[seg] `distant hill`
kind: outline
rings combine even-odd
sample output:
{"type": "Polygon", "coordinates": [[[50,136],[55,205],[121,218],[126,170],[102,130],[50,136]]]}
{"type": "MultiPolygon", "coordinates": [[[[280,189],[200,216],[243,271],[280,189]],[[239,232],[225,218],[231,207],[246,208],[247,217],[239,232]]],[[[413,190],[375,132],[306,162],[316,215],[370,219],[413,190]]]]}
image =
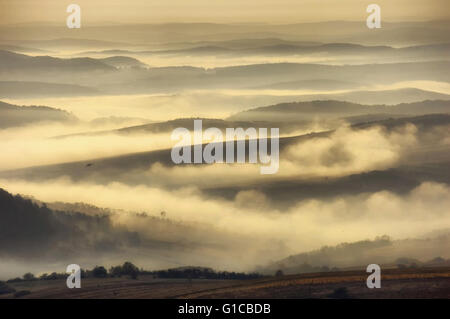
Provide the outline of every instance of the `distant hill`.
{"type": "Polygon", "coordinates": [[[19,71],[34,72],[38,71],[43,72],[59,72],[68,71],[76,73],[78,72],[93,71],[99,70],[102,71],[113,71],[117,69],[100,61],[90,58],[83,58],[63,59],[46,56],[31,56],[15,53],[8,51],[0,51],[0,72],[8,72],[19,71]]]}
{"type": "Polygon", "coordinates": [[[111,59],[104,61],[100,59],[84,58],[63,59],[46,56],[29,56],[0,50],[0,80],[7,81],[28,81],[73,84],[92,87],[109,94],[133,94],[167,92],[176,92],[187,89],[247,89],[251,87],[268,87],[282,83],[299,83],[314,90],[314,85],[320,88],[327,81],[333,87],[331,82],[349,85],[357,82],[356,88],[363,86],[368,87],[372,85],[390,84],[402,81],[450,81],[450,76],[447,71],[450,67],[450,61],[413,62],[353,65],[337,65],[286,63],[273,63],[231,66],[207,69],[203,68],[186,66],[158,67],[132,67],[125,70],[107,64],[122,65],[136,65],[137,62],[125,57],[111,59]]]}
{"type": "MultiPolygon", "coordinates": [[[[448,182],[450,172],[446,168],[450,159],[446,149],[438,150],[442,156],[435,156],[430,160],[430,154],[433,149],[424,144],[424,150],[419,146],[414,159],[418,162],[412,165],[380,171],[375,171],[328,179],[296,180],[294,175],[290,180],[276,180],[264,183],[248,181],[245,186],[241,185],[232,185],[228,187],[217,187],[204,190],[209,194],[222,197],[233,198],[240,191],[251,189],[256,189],[265,194],[281,207],[289,206],[292,202],[305,198],[313,198],[338,196],[350,192],[355,194],[363,192],[371,192],[381,190],[405,193],[425,181],[448,182]]],[[[155,182],[142,172],[146,171],[154,164],[158,162],[169,167],[174,165],[171,159],[171,148],[146,152],[132,153],[103,158],[92,158],[87,160],[4,171],[0,172],[0,178],[16,178],[31,181],[40,181],[54,179],[63,176],[68,176],[74,181],[93,181],[106,184],[114,181],[132,185],[139,183],[150,185],[155,182]]],[[[356,129],[364,129],[373,126],[380,126],[389,131],[403,126],[407,123],[413,123],[418,129],[418,136],[431,134],[436,127],[450,125],[450,115],[439,114],[415,117],[385,120],[371,123],[363,123],[352,126],[356,129]]],[[[334,131],[327,131],[296,136],[280,138],[280,157],[282,160],[285,148],[296,143],[329,136],[334,131]]]]}
{"type": "Polygon", "coordinates": [[[369,264],[389,265],[392,267],[398,267],[398,265],[409,266],[428,266],[443,267],[449,265],[450,259],[437,257],[442,255],[448,257],[448,249],[450,246],[450,232],[447,230],[445,234],[438,235],[438,232],[430,237],[401,240],[393,240],[387,236],[382,236],[372,240],[366,240],[348,243],[344,243],[334,246],[325,246],[319,249],[312,251],[293,255],[263,267],[257,268],[257,271],[266,274],[275,274],[276,270],[281,270],[285,274],[294,274],[323,271],[329,271],[338,268],[346,268],[351,267],[357,269],[358,266],[364,269],[369,264]],[[405,256],[411,256],[406,259],[405,256]]]}
{"type": "MultiPolygon", "coordinates": [[[[168,133],[177,128],[182,127],[192,131],[194,130],[194,120],[202,120],[202,124],[205,129],[209,127],[215,127],[224,130],[231,127],[241,127],[245,128],[250,127],[270,127],[271,123],[270,122],[256,121],[228,121],[219,119],[197,118],[181,118],[179,119],[171,120],[162,122],[150,123],[120,128],[118,129],[74,134],[58,136],[54,138],[64,138],[78,136],[92,136],[108,134],[119,134],[123,135],[134,134],[168,133]]],[[[299,127],[302,123],[289,123],[283,126],[283,132],[287,133],[292,131],[299,127]]]]}
{"type": "Polygon", "coordinates": [[[18,106],[10,104],[4,102],[0,102],[0,128],[5,128],[30,124],[41,122],[73,122],[78,120],[75,116],[65,111],[44,106],[18,106]]]}
{"type": "MultiPolygon", "coordinates": [[[[182,89],[243,89],[263,87],[269,87],[273,84],[304,81],[327,80],[339,82],[357,82],[358,84],[355,88],[366,86],[396,83],[394,82],[419,80],[426,81],[450,81],[450,75],[444,71],[450,68],[450,61],[435,61],[431,62],[420,62],[350,65],[334,65],[287,63],[274,63],[230,66],[207,69],[195,67],[169,67],[149,68],[136,74],[136,79],[123,82],[119,78],[107,88],[115,92],[137,93],[176,92],[182,89]]],[[[315,83],[320,85],[320,81],[315,83]]]]}
{"type": "MultiPolygon", "coordinates": [[[[388,46],[368,46],[350,43],[328,43],[324,44],[311,42],[289,41],[277,39],[250,39],[246,44],[245,40],[223,41],[207,41],[192,43],[179,43],[177,48],[162,50],[147,50],[139,51],[123,50],[122,52],[128,55],[187,55],[210,56],[272,56],[301,55],[321,54],[331,56],[372,56],[388,58],[417,58],[428,58],[443,59],[447,57],[447,53],[450,48],[450,43],[404,47],[402,48],[396,48],[388,46]]],[[[114,52],[114,50],[106,50],[102,51],[91,51],[81,53],[86,55],[99,54],[108,54],[114,52]]],[[[177,44],[171,44],[172,48],[177,44]]]]}
{"type": "Polygon", "coordinates": [[[254,48],[241,51],[238,53],[255,54],[255,55],[262,54],[267,55],[274,54],[278,55],[297,54],[301,55],[314,54],[326,54],[331,56],[350,55],[380,56],[393,58],[395,57],[399,58],[426,57],[428,58],[433,57],[444,58],[450,48],[450,44],[429,45],[402,47],[404,48],[396,48],[388,46],[370,46],[348,43],[328,43],[324,44],[303,46],[288,44],[283,44],[264,46],[258,48],[254,48]]]}
{"type": "Polygon", "coordinates": [[[284,90],[300,90],[304,89],[319,90],[338,90],[356,88],[360,85],[355,82],[342,81],[338,81],[327,79],[316,79],[314,80],[305,80],[285,82],[275,83],[267,85],[252,88],[255,89],[261,89],[284,90]]]}
{"type": "Polygon", "coordinates": [[[450,95],[441,93],[413,88],[404,88],[400,89],[371,91],[367,91],[367,90],[336,94],[310,95],[306,95],[301,98],[305,100],[325,100],[330,99],[334,100],[345,101],[362,104],[375,105],[385,104],[389,105],[417,102],[428,100],[450,100],[450,95]]]}
{"type": "Polygon", "coordinates": [[[113,56],[111,57],[103,58],[98,60],[108,65],[118,68],[143,67],[147,67],[147,65],[136,59],[130,57],[122,56],[113,56]]]}
{"type": "Polygon", "coordinates": [[[67,84],[25,81],[0,81],[0,97],[5,98],[17,98],[40,97],[46,97],[51,96],[55,97],[60,96],[83,96],[99,94],[99,90],[84,86],[67,84]]]}
{"type": "Polygon", "coordinates": [[[413,88],[406,88],[387,90],[360,90],[360,84],[353,82],[322,79],[320,80],[306,80],[286,82],[276,83],[255,88],[258,89],[281,90],[330,90],[353,89],[355,90],[343,93],[320,93],[314,94],[292,95],[292,100],[298,101],[331,100],[343,101],[362,104],[375,105],[385,104],[390,105],[423,101],[428,100],[450,100],[450,95],[442,93],[413,88]]]}
{"type": "MultiPolygon", "coordinates": [[[[182,118],[161,122],[148,123],[125,127],[117,129],[55,136],[54,138],[68,138],[76,136],[96,136],[108,134],[121,134],[119,135],[170,133],[175,129],[181,127],[194,131],[194,120],[202,120],[203,128],[215,127],[221,130],[232,127],[240,127],[244,128],[253,127],[278,127],[283,134],[289,134],[308,127],[311,123],[311,117],[300,112],[314,112],[314,117],[321,112],[332,113],[325,110],[305,109],[300,108],[297,113],[291,111],[294,106],[299,104],[293,103],[285,103],[290,106],[285,111],[289,114],[284,114],[284,109],[281,110],[279,115],[271,116],[259,116],[264,119],[250,120],[250,115],[247,120],[239,120],[241,114],[245,114],[248,112],[252,114],[253,110],[242,112],[225,120],[208,118],[182,118]],[[280,118],[285,119],[285,121],[280,122],[280,118]]],[[[372,109],[372,106],[360,105],[346,102],[328,101],[314,101],[314,103],[305,103],[300,105],[310,106],[313,105],[327,107],[331,108],[334,116],[332,120],[322,122],[323,127],[334,128],[342,123],[341,119],[352,124],[379,122],[386,123],[381,121],[402,118],[406,121],[411,121],[410,114],[437,113],[444,110],[437,107],[435,111],[432,107],[424,109],[424,111],[418,110],[416,104],[399,104],[399,111],[391,110],[385,106],[381,110],[372,109]]],[[[280,104],[273,107],[284,107],[285,104],[280,104]]],[[[114,118],[110,118],[108,122],[114,122],[114,118]]],[[[116,123],[118,124],[123,120],[117,119],[116,123]]],[[[101,119],[97,119],[93,124],[101,119]]],[[[420,119],[428,118],[426,116],[420,119]]],[[[139,121],[145,121],[143,118],[139,121]]],[[[445,117],[441,118],[445,121],[445,117]]]]}
{"type": "Polygon", "coordinates": [[[72,38],[54,38],[56,39],[42,40],[19,40],[9,41],[9,43],[13,44],[36,47],[40,49],[61,50],[78,49],[101,48],[117,48],[130,45],[123,42],[117,42],[100,40],[94,39],[72,38]]]}
{"type": "Polygon", "coordinates": [[[404,103],[391,106],[383,105],[364,105],[347,102],[328,100],[318,101],[286,103],[263,107],[260,107],[246,111],[241,112],[229,117],[228,120],[255,121],[262,121],[270,119],[272,121],[290,121],[323,118],[333,118],[372,114],[404,114],[413,115],[437,113],[450,113],[450,101],[428,101],[409,103],[404,103]]]}
{"type": "Polygon", "coordinates": [[[183,42],[167,43],[162,46],[170,47],[174,49],[179,48],[194,48],[204,46],[210,46],[219,47],[236,50],[252,49],[268,46],[282,45],[305,46],[314,46],[321,45],[321,42],[307,41],[292,41],[279,38],[271,37],[266,38],[239,38],[228,40],[223,41],[217,40],[197,41],[193,42],[183,42]]]}
{"type": "MultiPolygon", "coordinates": [[[[22,262],[34,266],[29,270],[45,272],[49,270],[49,265],[64,272],[67,266],[66,261],[68,257],[73,258],[86,270],[87,265],[94,265],[100,261],[108,263],[127,258],[137,259],[152,265],[156,261],[171,267],[190,264],[193,254],[198,258],[202,250],[209,245],[203,236],[222,236],[224,233],[209,228],[154,215],[144,212],[137,213],[121,210],[121,214],[126,213],[128,217],[145,226],[142,228],[120,222],[112,215],[118,212],[80,203],[71,204],[67,203],[45,203],[24,198],[20,195],[14,195],[0,187],[0,257],[2,261],[22,262]],[[202,236],[197,235],[202,232],[202,236]]],[[[6,272],[18,274],[16,270],[11,269],[6,272]]]]}
{"type": "MultiPolygon", "coordinates": [[[[106,39],[116,43],[108,44],[110,48],[117,43],[122,43],[121,47],[125,47],[127,43],[186,43],[212,41],[217,42],[240,40],[246,41],[253,45],[248,39],[260,39],[277,38],[295,42],[348,43],[355,43],[369,45],[396,45],[400,46],[422,44],[444,43],[448,41],[448,35],[450,28],[448,21],[437,20],[431,21],[404,22],[406,21],[392,22],[384,21],[383,27],[374,34],[362,21],[337,21],[294,23],[287,23],[283,21],[277,24],[267,23],[230,24],[216,23],[178,23],[114,24],[99,25],[86,31],[90,38],[100,41],[106,39]]],[[[35,38],[37,34],[46,39],[55,39],[46,41],[58,41],[67,34],[60,25],[30,23],[10,25],[6,24],[0,26],[1,34],[9,34],[11,39],[25,39],[15,44],[45,48],[44,43],[39,43],[35,38]]],[[[71,40],[76,44],[85,40],[81,39],[61,39],[66,41],[71,40]]],[[[101,47],[98,43],[91,47],[101,47]]],[[[62,43],[55,44],[61,47],[62,43]]],[[[107,45],[102,46],[107,49],[107,45]]],[[[50,47],[49,43],[46,47],[50,47]]]]}
{"type": "Polygon", "coordinates": [[[0,46],[0,50],[11,51],[19,53],[28,53],[32,52],[39,53],[47,53],[50,51],[33,48],[20,46],[15,45],[1,43],[0,46]]]}
{"type": "Polygon", "coordinates": [[[124,246],[132,244],[139,246],[139,236],[135,233],[128,232],[124,229],[113,226],[109,216],[104,214],[91,216],[75,212],[65,212],[52,210],[43,205],[38,205],[18,195],[13,195],[0,188],[0,258],[29,258],[28,260],[50,259],[52,261],[57,261],[69,251],[78,251],[78,255],[84,253],[93,253],[102,254],[117,250],[124,246]]]}
{"type": "MultiPolygon", "coordinates": [[[[357,85],[353,88],[357,91],[351,91],[344,93],[327,93],[288,95],[290,101],[281,95],[265,95],[262,91],[260,96],[264,97],[268,101],[276,101],[284,98],[285,103],[294,101],[301,102],[305,102],[319,100],[333,100],[349,102],[360,104],[373,105],[393,105],[403,103],[407,103],[418,102],[428,100],[450,100],[450,94],[441,93],[413,88],[407,88],[387,90],[360,90],[360,85],[357,85]]],[[[277,90],[281,90],[283,86],[301,89],[301,85],[310,89],[315,89],[314,87],[317,83],[318,87],[327,86],[331,89],[335,85],[351,85],[351,82],[344,82],[332,80],[326,80],[324,85],[311,79],[311,83],[307,81],[299,81],[279,83],[275,83],[273,88],[271,84],[264,87],[267,89],[275,89],[279,85],[281,86],[277,90]]],[[[276,102],[269,102],[273,104],[279,104],[276,102]]]]}

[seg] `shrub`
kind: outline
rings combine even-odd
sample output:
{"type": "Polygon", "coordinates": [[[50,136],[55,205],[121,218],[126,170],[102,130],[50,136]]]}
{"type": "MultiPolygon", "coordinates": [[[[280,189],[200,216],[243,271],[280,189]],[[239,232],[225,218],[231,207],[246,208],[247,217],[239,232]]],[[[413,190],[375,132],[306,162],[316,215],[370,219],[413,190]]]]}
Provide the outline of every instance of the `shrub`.
{"type": "Polygon", "coordinates": [[[38,278],[41,280],[47,280],[48,276],[48,275],[49,274],[45,273],[43,274],[38,278]]]}
{"type": "Polygon", "coordinates": [[[122,267],[120,266],[114,266],[110,268],[109,271],[110,276],[115,277],[121,277],[122,275],[122,267]]]}
{"type": "Polygon", "coordinates": [[[133,279],[137,279],[139,273],[139,269],[133,264],[130,262],[125,262],[122,267],[122,274],[130,276],[133,279]]]}
{"type": "Polygon", "coordinates": [[[96,266],[92,271],[93,277],[98,278],[103,278],[107,277],[107,270],[102,266],[96,266]]]}
{"type": "Polygon", "coordinates": [[[31,273],[27,273],[23,275],[23,280],[27,281],[31,281],[36,280],[35,276],[31,273]]]}

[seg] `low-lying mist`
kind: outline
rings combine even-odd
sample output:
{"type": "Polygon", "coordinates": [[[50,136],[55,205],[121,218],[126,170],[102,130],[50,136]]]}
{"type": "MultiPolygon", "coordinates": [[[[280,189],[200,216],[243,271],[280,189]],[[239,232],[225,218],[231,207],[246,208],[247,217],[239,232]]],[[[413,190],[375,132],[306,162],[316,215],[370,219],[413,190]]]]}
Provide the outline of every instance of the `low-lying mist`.
{"type": "Polygon", "coordinates": [[[164,133],[125,135],[110,133],[98,135],[92,135],[86,134],[54,138],[63,135],[81,133],[98,132],[99,128],[108,129],[111,125],[102,126],[85,124],[75,125],[43,124],[9,129],[0,131],[0,146],[3,154],[0,159],[0,170],[6,170],[24,167],[54,164],[65,162],[78,161],[104,157],[115,156],[127,153],[150,151],[169,148],[173,143],[170,138],[170,132],[164,133]]]}
{"type": "MultiPolygon", "coordinates": [[[[181,246],[193,253],[176,257],[180,264],[199,264],[224,268],[247,270],[254,266],[295,253],[319,248],[323,245],[334,245],[344,241],[348,242],[371,238],[387,234],[397,239],[415,237],[427,232],[450,227],[450,189],[446,184],[424,183],[404,196],[385,191],[366,194],[340,196],[327,201],[315,200],[302,200],[290,209],[282,210],[273,207],[265,195],[255,191],[240,192],[232,201],[209,198],[193,187],[171,191],[144,186],[129,186],[118,183],[99,185],[91,183],[74,183],[64,178],[44,183],[32,183],[24,181],[0,180],[0,185],[12,193],[29,194],[42,201],[84,202],[98,206],[123,210],[112,215],[113,222],[157,242],[172,243],[164,249],[169,256],[181,246]],[[126,211],[140,212],[152,216],[159,216],[164,212],[164,217],[180,225],[157,227],[158,223],[143,219],[126,211]],[[183,228],[190,225],[195,231],[187,231],[183,228]],[[208,254],[203,255],[206,249],[208,254]]],[[[141,247],[134,257],[132,248],[127,254],[128,258],[144,259],[138,254],[146,252],[145,248],[141,247]]],[[[157,255],[147,257],[150,261],[159,259],[157,255]]]]}

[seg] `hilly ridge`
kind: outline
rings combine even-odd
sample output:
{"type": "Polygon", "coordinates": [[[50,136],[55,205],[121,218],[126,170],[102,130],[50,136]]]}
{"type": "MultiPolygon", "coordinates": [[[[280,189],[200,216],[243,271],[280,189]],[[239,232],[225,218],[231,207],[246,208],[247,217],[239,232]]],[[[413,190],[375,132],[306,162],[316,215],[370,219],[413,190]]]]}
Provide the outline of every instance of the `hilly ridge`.
{"type": "Polygon", "coordinates": [[[65,111],[44,106],[17,106],[0,101],[0,128],[7,128],[41,122],[59,122],[66,123],[79,121],[74,115],[73,115],[65,111]]]}
{"type": "Polygon", "coordinates": [[[373,114],[408,114],[413,115],[439,113],[446,113],[450,112],[450,101],[427,101],[408,103],[404,103],[396,105],[362,105],[354,103],[340,101],[326,100],[320,101],[299,102],[289,103],[283,103],[271,106],[261,107],[238,113],[228,118],[230,120],[265,120],[270,119],[273,121],[289,121],[311,119],[321,117],[326,118],[373,114]]]}

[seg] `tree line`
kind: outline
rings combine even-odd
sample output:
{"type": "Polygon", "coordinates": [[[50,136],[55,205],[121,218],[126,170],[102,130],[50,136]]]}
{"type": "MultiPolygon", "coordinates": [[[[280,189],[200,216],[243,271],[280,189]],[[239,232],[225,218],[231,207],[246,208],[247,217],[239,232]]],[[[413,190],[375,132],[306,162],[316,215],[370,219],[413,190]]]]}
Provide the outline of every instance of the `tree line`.
{"type": "MultiPolygon", "coordinates": [[[[81,278],[103,278],[126,277],[137,280],[140,275],[149,275],[155,278],[171,278],[200,279],[232,279],[239,280],[254,279],[262,277],[262,275],[258,273],[248,273],[221,271],[216,271],[210,268],[196,267],[185,267],[163,270],[151,271],[140,269],[131,262],[128,261],[121,265],[113,266],[107,269],[103,266],[96,266],[92,269],[81,269],[81,278]]],[[[68,275],[67,273],[60,273],[54,272],[52,273],[45,273],[39,276],[38,277],[31,273],[27,273],[20,277],[14,278],[6,281],[6,283],[12,283],[26,281],[51,280],[66,279],[68,275]]]]}

